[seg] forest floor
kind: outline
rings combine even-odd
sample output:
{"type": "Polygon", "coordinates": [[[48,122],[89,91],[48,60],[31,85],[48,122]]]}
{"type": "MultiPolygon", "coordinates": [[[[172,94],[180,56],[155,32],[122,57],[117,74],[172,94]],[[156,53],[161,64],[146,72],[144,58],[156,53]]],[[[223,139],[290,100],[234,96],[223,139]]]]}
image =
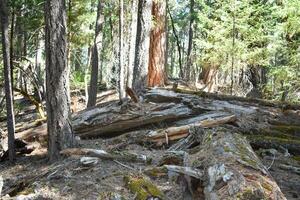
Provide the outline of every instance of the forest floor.
{"type": "MultiPolygon", "coordinates": [[[[122,150],[127,152],[150,156],[153,160],[152,164],[98,159],[96,164],[85,165],[80,161],[83,156],[74,156],[63,158],[55,163],[49,164],[46,153],[46,123],[30,126],[35,123],[36,118],[34,112],[34,107],[30,106],[25,112],[30,113],[25,117],[20,113],[21,117],[17,117],[17,127],[20,131],[16,135],[17,138],[22,138],[30,136],[31,140],[27,144],[35,148],[30,154],[18,156],[16,163],[12,165],[7,161],[0,162],[0,177],[2,176],[4,180],[4,186],[2,192],[8,194],[1,199],[112,199],[116,200],[120,199],[135,199],[138,195],[133,193],[128,184],[128,177],[138,180],[144,180],[151,183],[164,193],[164,198],[172,200],[181,199],[185,199],[182,185],[171,178],[167,176],[159,176],[154,178],[145,172],[149,169],[158,166],[164,155],[166,150],[165,146],[156,147],[125,141],[126,137],[122,136],[104,139],[99,139],[79,140],[79,146],[83,148],[98,149],[108,151],[117,149],[120,144],[128,143],[122,150]]],[[[285,195],[287,199],[293,200],[300,199],[300,155],[290,155],[289,153],[276,149],[276,155],[272,154],[273,148],[260,149],[254,148],[256,152],[270,172],[285,195]]],[[[98,95],[99,104],[117,99],[116,91],[108,91],[98,95]]],[[[84,101],[79,97],[72,97],[72,111],[77,112],[84,108],[84,101]]],[[[126,133],[132,135],[147,135],[147,130],[141,129],[126,133]]],[[[5,130],[5,121],[0,123],[0,128],[5,130]]],[[[152,187],[145,183],[146,187],[152,187]]],[[[128,141],[132,138],[128,136],[128,141]]]]}

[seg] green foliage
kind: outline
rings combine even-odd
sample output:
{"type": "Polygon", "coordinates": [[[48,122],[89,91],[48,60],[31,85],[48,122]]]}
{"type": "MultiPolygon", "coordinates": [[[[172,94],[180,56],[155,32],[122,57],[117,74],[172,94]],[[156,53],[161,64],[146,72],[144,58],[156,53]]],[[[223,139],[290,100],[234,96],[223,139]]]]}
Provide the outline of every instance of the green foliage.
{"type": "Polygon", "coordinates": [[[79,71],[75,71],[71,74],[70,83],[71,88],[74,88],[72,89],[78,88],[83,89],[85,86],[85,76],[84,72],[79,71]]]}

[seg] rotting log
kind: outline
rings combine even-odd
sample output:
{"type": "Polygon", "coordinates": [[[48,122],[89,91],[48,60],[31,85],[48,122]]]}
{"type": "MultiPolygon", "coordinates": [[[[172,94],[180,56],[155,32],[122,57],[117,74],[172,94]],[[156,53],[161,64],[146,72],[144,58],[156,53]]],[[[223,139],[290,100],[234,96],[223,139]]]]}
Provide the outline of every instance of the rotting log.
{"type": "Polygon", "coordinates": [[[189,156],[189,167],[199,169],[199,170],[203,169],[204,180],[199,180],[199,182],[191,182],[195,184],[190,188],[195,188],[192,192],[194,197],[204,195],[206,200],[219,199],[225,200],[234,199],[239,199],[243,200],[250,199],[269,199],[284,200],[286,199],[277,184],[271,176],[267,169],[256,155],[248,142],[244,137],[237,133],[231,133],[231,131],[224,128],[216,128],[218,129],[204,130],[204,134],[201,141],[199,151],[189,156]],[[198,193],[203,190],[202,194],[198,193]]]}
{"type": "Polygon", "coordinates": [[[175,92],[185,94],[189,94],[196,95],[200,97],[208,98],[218,100],[230,101],[234,101],[251,104],[254,104],[262,106],[272,107],[284,109],[299,110],[300,110],[300,105],[298,104],[286,102],[279,101],[263,100],[265,99],[254,98],[242,97],[227,95],[212,93],[201,91],[192,91],[188,90],[176,89],[175,92]]]}
{"type": "MultiPolygon", "coordinates": [[[[232,102],[224,100],[206,98],[201,96],[198,96],[192,93],[190,94],[181,93],[177,93],[173,91],[164,89],[152,89],[145,94],[145,98],[147,102],[160,103],[182,103],[190,107],[194,110],[199,112],[204,111],[227,111],[237,115],[251,114],[255,114],[259,111],[259,107],[255,105],[252,105],[244,103],[240,103],[236,101],[232,102]]],[[[260,111],[263,112],[263,110],[260,111]]]]}
{"type": "Polygon", "coordinates": [[[116,160],[130,162],[140,162],[149,164],[153,161],[152,160],[151,158],[141,154],[138,154],[126,152],[116,152],[118,151],[113,152],[109,152],[102,150],[95,149],[77,148],[71,148],[60,151],[60,154],[66,156],[83,156],[96,157],[101,159],[110,160],[116,160]]]}
{"type": "Polygon", "coordinates": [[[185,118],[194,114],[192,109],[185,105],[181,104],[168,103],[166,104],[151,104],[147,103],[142,105],[128,103],[128,105],[124,105],[112,104],[102,108],[96,107],[80,113],[73,118],[72,124],[75,134],[82,138],[97,137],[112,137],[117,135],[120,133],[145,126],[151,124],[173,121],[180,119],[185,118]]]}
{"type": "Polygon", "coordinates": [[[191,127],[200,127],[207,128],[216,126],[236,121],[236,116],[234,115],[229,115],[227,116],[217,117],[213,119],[207,118],[200,121],[196,123],[177,127],[170,127],[166,129],[155,131],[150,132],[148,136],[148,139],[153,142],[160,143],[158,144],[167,143],[168,145],[168,141],[176,140],[187,137],[189,135],[189,131],[191,127]]]}

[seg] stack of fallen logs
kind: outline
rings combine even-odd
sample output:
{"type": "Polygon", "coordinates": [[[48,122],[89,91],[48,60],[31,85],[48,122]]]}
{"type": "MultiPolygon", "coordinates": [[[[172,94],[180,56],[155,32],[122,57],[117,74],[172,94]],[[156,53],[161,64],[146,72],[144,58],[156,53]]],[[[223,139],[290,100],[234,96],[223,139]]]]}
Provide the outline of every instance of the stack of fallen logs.
{"type": "MultiPolygon", "coordinates": [[[[132,101],[121,104],[113,102],[104,106],[99,106],[76,114],[73,118],[73,129],[76,135],[83,139],[89,138],[112,138],[117,136],[121,137],[133,130],[141,129],[150,130],[145,134],[141,134],[132,138],[131,142],[154,144],[159,147],[169,148],[166,154],[173,153],[185,152],[189,154],[181,153],[183,159],[166,159],[172,162],[164,162],[155,168],[145,170],[145,172],[154,176],[166,174],[171,171],[185,176],[189,195],[193,198],[204,195],[205,199],[285,199],[278,186],[254,152],[248,141],[256,148],[264,147],[271,148],[284,148],[291,153],[300,154],[300,128],[297,124],[299,119],[299,113],[293,109],[300,109],[295,105],[284,105],[272,102],[231,97],[209,95],[202,93],[193,93],[160,89],[151,89],[144,97],[144,102],[132,101]],[[247,140],[243,135],[247,136],[247,140]]],[[[151,162],[151,158],[142,155],[111,152],[91,149],[68,149],[60,152],[65,155],[79,155],[132,162],[151,162]]]]}

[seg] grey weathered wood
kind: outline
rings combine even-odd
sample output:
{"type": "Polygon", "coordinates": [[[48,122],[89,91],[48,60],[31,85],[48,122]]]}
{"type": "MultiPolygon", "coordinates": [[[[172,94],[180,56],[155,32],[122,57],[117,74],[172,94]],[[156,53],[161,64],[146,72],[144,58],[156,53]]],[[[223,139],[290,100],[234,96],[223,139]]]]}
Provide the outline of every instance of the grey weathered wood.
{"type": "Polygon", "coordinates": [[[257,113],[258,109],[260,109],[256,106],[252,105],[244,105],[234,102],[232,102],[224,100],[218,100],[200,97],[196,95],[191,94],[177,93],[173,91],[164,89],[150,89],[145,96],[145,98],[148,102],[161,103],[173,102],[176,103],[183,103],[190,106],[191,108],[192,106],[194,110],[215,111],[224,111],[233,113],[237,115],[243,115],[248,114],[246,115],[257,113]]]}
{"type": "Polygon", "coordinates": [[[271,176],[267,169],[259,159],[245,138],[239,134],[230,132],[230,131],[223,128],[211,130],[206,130],[200,145],[200,149],[197,153],[190,155],[190,159],[189,166],[198,169],[204,169],[204,174],[205,180],[202,185],[198,185],[198,187],[203,187],[204,191],[205,199],[209,200],[216,199],[273,199],[284,200],[286,199],[278,186],[271,176]]]}
{"type": "Polygon", "coordinates": [[[61,151],[60,154],[67,156],[79,156],[77,155],[84,156],[95,157],[106,160],[116,160],[130,162],[134,162],[151,163],[152,161],[152,159],[151,158],[146,156],[146,155],[132,153],[126,152],[108,152],[100,149],[96,149],[76,148],[69,148],[71,149],[66,149],[61,151]]]}
{"type": "Polygon", "coordinates": [[[144,104],[140,106],[135,104],[129,105],[127,109],[122,105],[118,105],[114,104],[103,108],[94,107],[96,108],[85,111],[87,112],[82,112],[73,118],[73,129],[76,134],[83,138],[90,137],[101,137],[115,136],[116,134],[130,130],[130,129],[139,128],[143,126],[151,124],[160,123],[172,120],[177,120],[181,118],[190,116],[193,113],[191,109],[184,105],[180,104],[172,104],[144,104]]]}

